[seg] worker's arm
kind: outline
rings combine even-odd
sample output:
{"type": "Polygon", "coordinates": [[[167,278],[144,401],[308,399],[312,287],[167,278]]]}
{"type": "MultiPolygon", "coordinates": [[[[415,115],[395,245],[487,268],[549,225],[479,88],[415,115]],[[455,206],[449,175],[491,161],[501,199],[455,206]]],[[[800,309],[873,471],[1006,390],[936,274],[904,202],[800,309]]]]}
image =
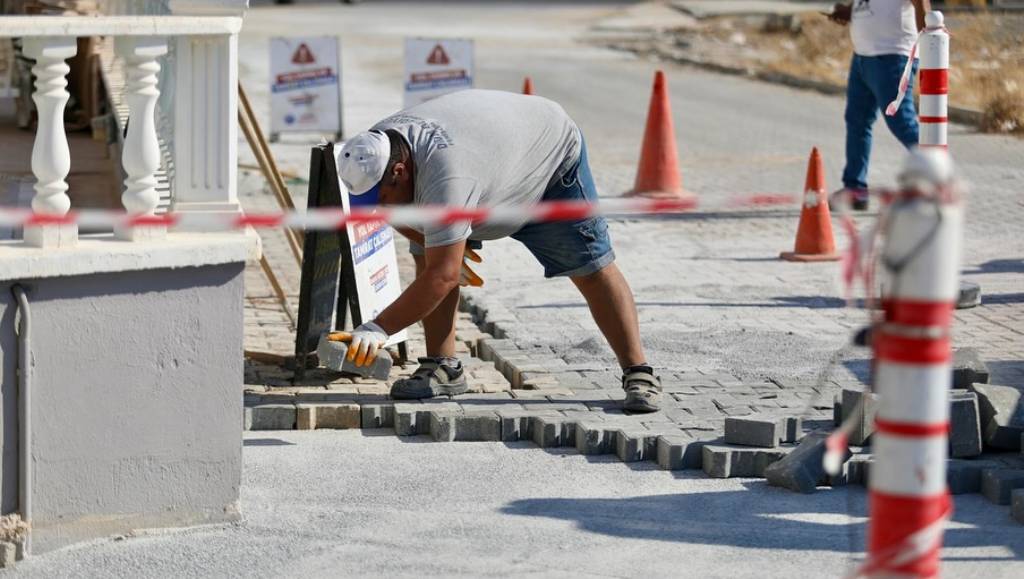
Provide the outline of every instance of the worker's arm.
{"type": "Polygon", "coordinates": [[[911,0],[914,7],[916,23],[918,31],[922,31],[926,26],[925,17],[927,13],[931,11],[930,0],[911,0]]]}
{"type": "Polygon", "coordinates": [[[433,311],[450,292],[459,286],[460,276],[467,242],[464,240],[450,245],[426,248],[424,269],[399,297],[374,320],[388,335],[392,335],[405,328],[421,320],[433,311]]]}

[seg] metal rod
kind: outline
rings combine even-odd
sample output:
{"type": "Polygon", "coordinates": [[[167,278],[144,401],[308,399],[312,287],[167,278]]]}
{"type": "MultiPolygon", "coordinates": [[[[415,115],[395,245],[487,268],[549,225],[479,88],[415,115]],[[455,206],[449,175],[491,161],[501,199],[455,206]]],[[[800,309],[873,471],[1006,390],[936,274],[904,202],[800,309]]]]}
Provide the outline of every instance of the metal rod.
{"type": "MultiPolygon", "coordinates": [[[[18,330],[18,365],[19,387],[18,392],[19,452],[19,508],[23,522],[27,525],[31,525],[32,515],[32,483],[31,430],[30,426],[31,408],[31,382],[32,372],[30,318],[30,309],[26,291],[21,285],[13,285],[11,290],[18,303],[18,312],[20,319],[18,330]]],[[[24,538],[24,557],[31,555],[31,533],[29,529],[24,538]]]]}

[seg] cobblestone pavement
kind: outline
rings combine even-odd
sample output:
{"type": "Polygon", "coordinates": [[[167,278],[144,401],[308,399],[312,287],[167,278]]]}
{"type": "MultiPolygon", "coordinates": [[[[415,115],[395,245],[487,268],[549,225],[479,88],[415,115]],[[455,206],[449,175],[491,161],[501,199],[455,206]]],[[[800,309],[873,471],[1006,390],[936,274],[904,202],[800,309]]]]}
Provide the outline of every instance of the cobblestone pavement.
{"type": "MultiPolygon", "coordinates": [[[[399,406],[399,431],[453,435],[439,420],[453,413],[544,413],[607,423],[610,430],[642,430],[704,441],[721,435],[725,416],[805,416],[805,430],[825,425],[832,417],[832,398],[844,387],[860,388],[868,370],[868,351],[849,349],[819,383],[825,364],[867,319],[864,310],[846,306],[835,264],[794,264],[777,260],[778,251],[791,249],[799,211],[786,208],[754,211],[710,211],[658,219],[612,219],[611,229],[619,264],[631,282],[638,304],[645,345],[666,386],[666,411],[650,417],[625,417],[615,409],[621,394],[618,369],[579,295],[567,280],[542,281],[541,267],[512,239],[485,244],[481,271],[486,287],[464,292],[465,309],[477,326],[464,317],[460,330],[467,351],[486,360],[471,361],[481,394],[429,404],[430,413],[399,406]],[[503,380],[484,369],[496,358],[503,380]]],[[[458,25],[443,30],[477,39],[478,86],[517,90],[523,75],[531,74],[539,93],[561,102],[585,131],[601,195],[615,196],[631,187],[654,64],[576,42],[573,38],[615,13],[616,7],[536,6],[537,15],[501,7],[479,8],[460,3],[458,25]],[[507,24],[499,31],[490,26],[496,16],[507,24]]],[[[667,65],[685,185],[711,206],[736,193],[801,191],[809,148],[820,146],[829,176],[838,176],[842,161],[842,99],[667,65]]],[[[952,126],[951,149],[971,187],[966,234],[964,278],[982,284],[984,305],[956,313],[955,343],[977,348],[990,365],[993,382],[1023,384],[1024,244],[1017,234],[1024,212],[1018,186],[1024,179],[1024,141],[983,135],[952,126]]],[[[374,28],[389,6],[366,6],[357,12],[338,12],[328,31],[346,39],[346,125],[351,133],[398,108],[400,37],[411,29],[403,22],[374,28]]],[[[293,349],[287,322],[256,269],[248,273],[247,348],[285,353],[293,349]]],[[[266,119],[265,41],[276,27],[301,13],[266,10],[251,13],[241,40],[242,77],[260,114],[266,119]]],[[[889,184],[903,155],[895,140],[880,128],[872,166],[872,183],[889,184]]],[[[298,270],[280,235],[266,233],[263,246],[296,304],[298,270]]],[[[294,137],[273,147],[282,165],[302,173],[308,165],[310,143],[294,137]]],[[[449,23],[453,13],[431,2],[431,11],[405,6],[418,30],[449,23]]],[[[248,208],[265,206],[270,198],[257,174],[242,179],[242,201],[248,208]]],[[[281,387],[285,374],[251,364],[246,378],[249,385],[281,387]]],[[[328,387],[350,395],[377,396],[387,391],[384,384],[350,384],[343,378],[328,387]]],[[[301,21],[312,32],[328,32],[323,23],[301,21]]],[[[301,207],[305,192],[299,185],[291,192],[301,207]]],[[[376,409],[377,398],[350,401],[376,409]]],[[[558,444],[575,445],[565,430],[558,444]]],[[[411,263],[401,251],[405,280],[411,263]]],[[[872,216],[857,218],[865,228],[872,216]]],[[[533,430],[515,435],[533,439],[533,430]]]]}

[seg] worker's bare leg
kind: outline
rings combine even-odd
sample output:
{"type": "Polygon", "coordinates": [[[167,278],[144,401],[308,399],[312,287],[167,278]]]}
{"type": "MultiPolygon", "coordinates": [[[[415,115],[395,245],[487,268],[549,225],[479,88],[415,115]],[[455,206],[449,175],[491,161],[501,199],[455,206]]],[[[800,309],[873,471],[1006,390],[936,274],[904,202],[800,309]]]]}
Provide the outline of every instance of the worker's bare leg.
{"type": "MultiPolygon", "coordinates": [[[[460,296],[460,288],[456,286],[431,313],[422,320],[424,329],[427,355],[431,357],[455,357],[455,323],[460,296]]],[[[425,256],[414,255],[417,277],[421,274],[425,266],[425,256]]]]}
{"type": "Polygon", "coordinates": [[[579,290],[587,302],[594,319],[616,356],[622,368],[646,364],[646,360],[640,339],[637,311],[632,292],[626,280],[614,262],[597,272],[583,276],[570,278],[579,290]]]}

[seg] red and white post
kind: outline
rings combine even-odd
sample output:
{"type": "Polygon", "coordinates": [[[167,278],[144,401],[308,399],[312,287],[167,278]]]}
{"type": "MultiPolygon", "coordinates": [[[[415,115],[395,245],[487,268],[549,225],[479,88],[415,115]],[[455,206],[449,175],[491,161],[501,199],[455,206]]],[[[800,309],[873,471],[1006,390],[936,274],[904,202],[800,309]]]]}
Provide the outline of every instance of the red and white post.
{"type": "Polygon", "coordinates": [[[954,183],[952,164],[945,149],[913,150],[900,177],[900,191],[886,207],[884,249],[881,253],[881,278],[887,295],[883,296],[884,319],[874,329],[875,389],[880,399],[873,442],[875,461],[870,482],[869,558],[861,574],[871,577],[937,578],[944,525],[952,509],[946,478],[951,372],[950,328],[957,293],[962,239],[962,209],[954,183]]]}
{"type": "Polygon", "coordinates": [[[919,145],[923,147],[947,147],[948,99],[949,35],[944,26],[943,14],[938,11],[931,11],[926,16],[926,27],[919,41],[920,67],[919,145]]]}

